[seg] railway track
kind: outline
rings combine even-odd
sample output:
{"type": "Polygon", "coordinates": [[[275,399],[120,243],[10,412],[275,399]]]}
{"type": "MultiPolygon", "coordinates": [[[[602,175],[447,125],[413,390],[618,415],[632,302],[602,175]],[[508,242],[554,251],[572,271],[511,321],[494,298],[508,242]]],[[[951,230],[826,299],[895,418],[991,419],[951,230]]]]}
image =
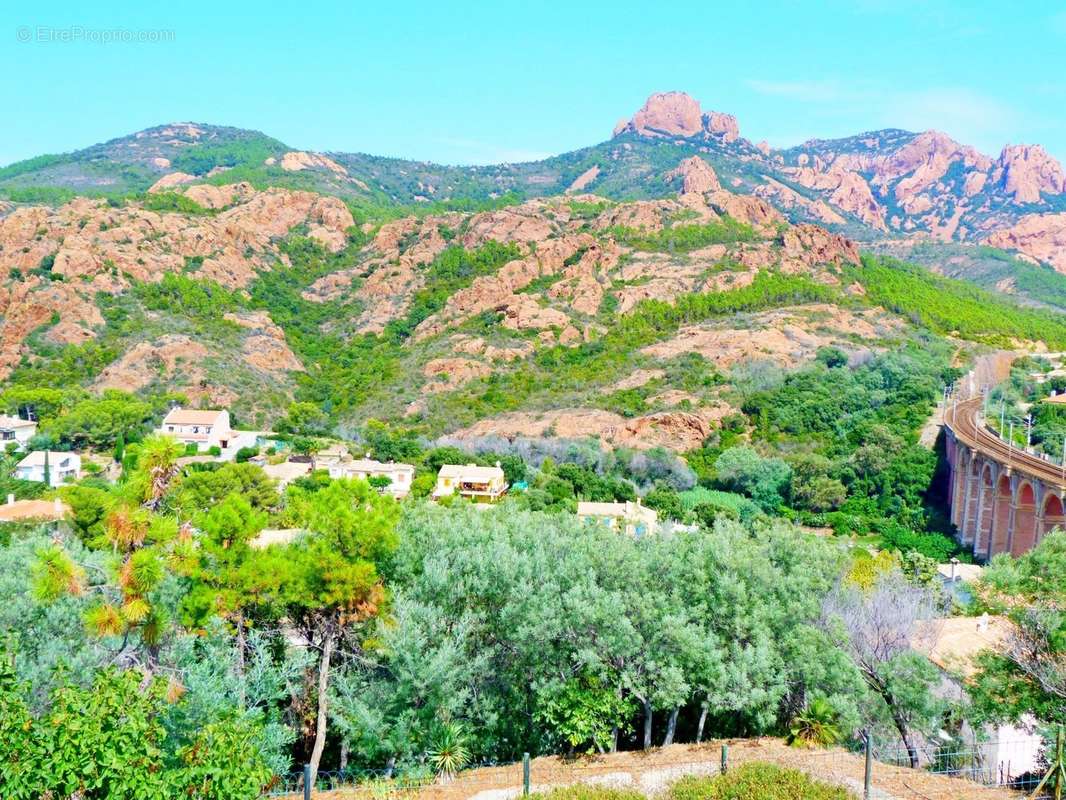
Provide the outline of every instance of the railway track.
{"type": "Polygon", "coordinates": [[[979,420],[982,403],[980,397],[956,403],[948,408],[945,414],[945,425],[952,430],[959,441],[1001,464],[1055,486],[1066,487],[1062,466],[1054,464],[1009,445],[983,425],[979,420]]]}

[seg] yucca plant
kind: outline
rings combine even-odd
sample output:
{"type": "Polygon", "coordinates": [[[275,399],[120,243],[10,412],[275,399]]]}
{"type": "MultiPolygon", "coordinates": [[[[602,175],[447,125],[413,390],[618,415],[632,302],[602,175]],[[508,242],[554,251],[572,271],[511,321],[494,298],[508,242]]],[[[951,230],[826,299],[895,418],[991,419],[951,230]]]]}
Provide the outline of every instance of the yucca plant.
{"type": "Polygon", "coordinates": [[[433,769],[441,782],[448,782],[454,777],[456,773],[468,765],[471,755],[470,751],[467,745],[467,735],[461,724],[456,722],[444,722],[439,725],[433,736],[430,749],[427,754],[433,769]]]}
{"type": "Polygon", "coordinates": [[[829,702],[822,698],[815,698],[808,703],[807,707],[793,718],[787,742],[790,746],[801,747],[828,747],[839,742],[843,738],[838,723],[838,715],[829,702]]]}

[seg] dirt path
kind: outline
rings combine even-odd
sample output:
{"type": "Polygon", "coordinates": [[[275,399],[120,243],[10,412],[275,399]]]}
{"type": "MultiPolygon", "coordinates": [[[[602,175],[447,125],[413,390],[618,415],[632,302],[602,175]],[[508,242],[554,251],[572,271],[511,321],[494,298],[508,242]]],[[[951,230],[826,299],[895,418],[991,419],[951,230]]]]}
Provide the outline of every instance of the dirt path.
{"type": "MultiPolygon", "coordinates": [[[[858,798],[863,794],[864,757],[838,749],[806,750],[787,747],[780,739],[762,739],[709,742],[701,745],[676,745],[651,751],[629,752],[569,760],[558,757],[543,757],[532,760],[531,775],[533,792],[580,783],[637,789],[653,797],[683,775],[717,775],[722,743],[728,743],[730,767],[752,761],[767,762],[799,769],[818,779],[844,786],[858,798]]],[[[378,785],[315,793],[316,800],[372,800],[404,794],[412,800],[511,800],[522,794],[522,766],[517,764],[468,770],[447,785],[436,783],[400,792],[378,785]]],[[[874,762],[873,776],[874,796],[877,800],[1020,800],[1022,795],[1005,789],[985,787],[972,781],[874,762]]]]}

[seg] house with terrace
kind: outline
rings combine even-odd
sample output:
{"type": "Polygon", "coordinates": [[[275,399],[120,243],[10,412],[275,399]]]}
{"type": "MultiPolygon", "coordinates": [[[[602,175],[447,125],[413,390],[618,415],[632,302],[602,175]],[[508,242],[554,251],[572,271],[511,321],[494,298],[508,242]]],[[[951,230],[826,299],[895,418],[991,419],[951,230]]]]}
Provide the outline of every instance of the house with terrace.
{"type": "Polygon", "coordinates": [[[398,499],[405,498],[410,491],[416,468],[409,464],[393,462],[382,462],[368,458],[356,459],[349,456],[329,464],[328,471],[331,478],[345,478],[366,480],[378,488],[381,493],[389,494],[398,499]]]}
{"type": "Polygon", "coordinates": [[[473,464],[460,465],[444,464],[438,473],[437,482],[432,497],[437,500],[446,497],[458,495],[479,504],[495,503],[503,497],[508,487],[503,470],[498,462],[495,466],[486,467],[473,464]]]}

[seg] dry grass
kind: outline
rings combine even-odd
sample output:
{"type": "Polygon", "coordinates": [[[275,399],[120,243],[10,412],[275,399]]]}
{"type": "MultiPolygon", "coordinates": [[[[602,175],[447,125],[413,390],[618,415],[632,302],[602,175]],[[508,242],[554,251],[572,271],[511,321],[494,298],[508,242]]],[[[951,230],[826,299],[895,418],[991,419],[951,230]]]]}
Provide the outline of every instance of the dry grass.
{"type": "MultiPolygon", "coordinates": [[[[843,786],[861,798],[864,772],[864,757],[839,749],[805,750],[788,747],[780,739],[766,738],[709,742],[699,745],[675,745],[666,748],[569,759],[553,756],[533,759],[531,771],[534,792],[577,783],[588,783],[623,788],[634,788],[652,797],[675,780],[685,774],[716,774],[722,745],[729,744],[729,765],[760,761],[798,769],[820,780],[843,786]]],[[[400,790],[379,784],[315,793],[316,800],[507,800],[521,794],[523,768],[518,764],[472,769],[446,784],[435,783],[415,789],[400,790]]],[[[875,762],[873,775],[874,797],[880,800],[1020,800],[1024,795],[1001,788],[988,788],[961,778],[954,778],[875,762]]],[[[295,794],[286,800],[300,800],[295,794]]]]}

